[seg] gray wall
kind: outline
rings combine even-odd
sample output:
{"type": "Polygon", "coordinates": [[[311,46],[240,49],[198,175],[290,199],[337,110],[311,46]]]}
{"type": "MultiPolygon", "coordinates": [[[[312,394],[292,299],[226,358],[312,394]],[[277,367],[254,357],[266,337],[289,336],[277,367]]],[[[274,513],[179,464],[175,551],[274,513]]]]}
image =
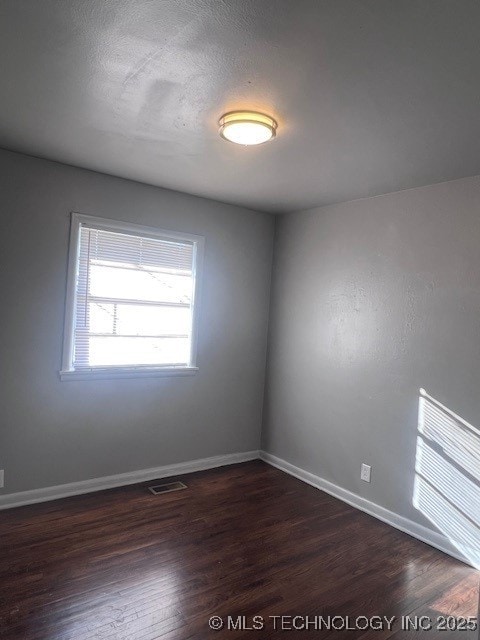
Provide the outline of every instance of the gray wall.
{"type": "Polygon", "coordinates": [[[0,151],[1,234],[0,239],[1,281],[0,354],[1,372],[0,395],[0,469],[5,469],[5,487],[2,494],[124,472],[215,455],[253,450],[259,447],[263,396],[269,289],[274,221],[269,215],[7,152],[0,151]],[[60,382],[58,375],[61,359],[69,222],[71,210],[206,236],[206,245],[199,332],[198,357],[199,373],[192,377],[60,382]]]}
{"type": "Polygon", "coordinates": [[[275,244],[269,351],[263,437],[264,450],[423,525],[428,523],[412,506],[419,388],[423,387],[433,396],[475,426],[480,424],[480,177],[476,177],[302,212],[279,218],[275,244]],[[371,485],[359,481],[361,462],[373,465],[371,485]]]}

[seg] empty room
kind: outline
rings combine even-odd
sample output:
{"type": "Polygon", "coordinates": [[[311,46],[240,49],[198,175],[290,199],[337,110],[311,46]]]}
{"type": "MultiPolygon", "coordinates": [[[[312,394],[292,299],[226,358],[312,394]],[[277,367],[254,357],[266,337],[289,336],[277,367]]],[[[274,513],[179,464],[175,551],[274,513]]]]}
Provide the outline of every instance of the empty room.
{"type": "Polygon", "coordinates": [[[480,9],[478,0],[0,0],[0,365],[0,639],[5,640],[186,640],[284,638],[380,640],[479,639],[480,525],[480,9]]]}

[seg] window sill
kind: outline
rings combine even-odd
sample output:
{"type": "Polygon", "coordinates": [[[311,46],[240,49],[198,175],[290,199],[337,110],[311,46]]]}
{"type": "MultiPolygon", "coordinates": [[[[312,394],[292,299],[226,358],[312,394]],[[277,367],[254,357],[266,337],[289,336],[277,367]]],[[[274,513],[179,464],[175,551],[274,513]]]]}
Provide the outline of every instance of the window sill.
{"type": "Polygon", "coordinates": [[[182,376],[190,376],[195,375],[198,371],[198,367],[187,366],[183,367],[166,367],[134,369],[123,368],[80,370],[63,370],[59,372],[61,381],[76,380],[116,379],[127,378],[173,377],[182,376]]]}

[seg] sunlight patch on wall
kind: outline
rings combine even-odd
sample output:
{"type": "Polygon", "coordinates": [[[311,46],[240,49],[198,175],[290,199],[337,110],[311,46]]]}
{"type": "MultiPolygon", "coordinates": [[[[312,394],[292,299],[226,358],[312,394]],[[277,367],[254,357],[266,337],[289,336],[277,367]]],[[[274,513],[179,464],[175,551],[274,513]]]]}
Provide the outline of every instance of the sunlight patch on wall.
{"type": "Polygon", "coordinates": [[[473,566],[480,569],[480,431],[422,390],[420,390],[415,482],[413,500],[414,506],[438,528],[473,566]]]}

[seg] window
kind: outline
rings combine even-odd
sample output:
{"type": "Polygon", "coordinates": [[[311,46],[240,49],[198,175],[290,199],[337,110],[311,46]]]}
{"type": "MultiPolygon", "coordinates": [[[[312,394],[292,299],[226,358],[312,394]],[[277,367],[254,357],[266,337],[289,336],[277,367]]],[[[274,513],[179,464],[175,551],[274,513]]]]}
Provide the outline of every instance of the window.
{"type": "Polygon", "coordinates": [[[121,377],[191,373],[195,371],[196,314],[199,272],[203,250],[203,237],[175,233],[76,214],[72,214],[63,363],[61,378],[121,377]]]}

